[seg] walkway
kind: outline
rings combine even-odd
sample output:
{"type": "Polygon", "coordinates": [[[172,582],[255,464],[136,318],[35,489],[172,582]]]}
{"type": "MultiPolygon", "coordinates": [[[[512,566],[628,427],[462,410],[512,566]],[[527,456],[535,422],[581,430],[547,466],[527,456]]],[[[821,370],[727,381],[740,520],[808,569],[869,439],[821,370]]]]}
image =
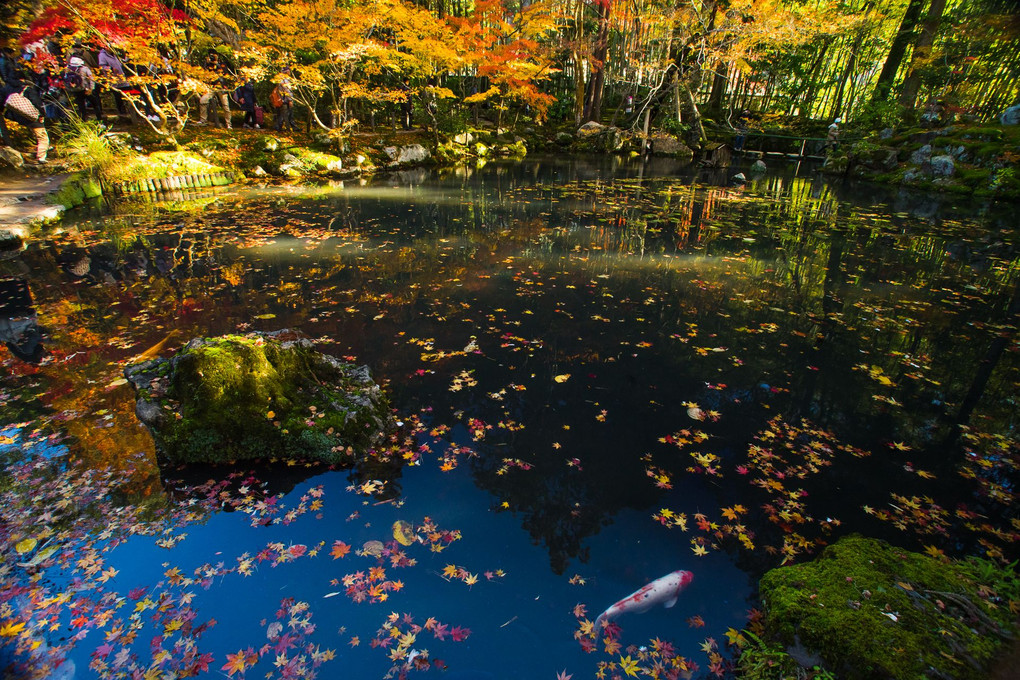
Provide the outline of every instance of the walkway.
{"type": "Polygon", "coordinates": [[[31,224],[55,218],[63,212],[63,206],[50,204],[45,200],[48,195],[57,191],[69,175],[68,174],[21,177],[0,177],[0,231],[12,232],[22,237],[26,236],[28,228],[31,224]]]}

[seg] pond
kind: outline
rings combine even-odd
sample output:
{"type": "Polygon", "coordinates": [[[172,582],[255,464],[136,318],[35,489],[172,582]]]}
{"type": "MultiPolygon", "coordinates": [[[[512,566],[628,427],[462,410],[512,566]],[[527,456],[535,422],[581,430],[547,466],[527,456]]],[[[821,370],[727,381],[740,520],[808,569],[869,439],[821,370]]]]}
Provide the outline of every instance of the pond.
{"type": "Polygon", "coordinates": [[[755,629],[757,579],[772,567],[808,559],[842,535],[856,531],[934,554],[1016,558],[1015,480],[1020,293],[1015,210],[827,182],[809,168],[793,167],[733,186],[730,171],[701,170],[663,160],[542,158],[437,172],[418,170],[332,186],[242,189],[179,205],[126,204],[107,214],[69,218],[0,263],[6,350],[0,350],[0,454],[5,458],[0,653],[11,677],[392,677],[441,673],[445,678],[702,677],[728,674],[741,629],[755,629]],[[338,470],[288,460],[227,467],[161,469],[121,371],[134,361],[172,354],[192,337],[298,329],[329,354],[367,365],[389,395],[403,428],[391,445],[356,467],[338,470]],[[674,607],[620,615],[603,635],[592,628],[599,613],[645,584],[680,568],[694,575],[674,607]]]}

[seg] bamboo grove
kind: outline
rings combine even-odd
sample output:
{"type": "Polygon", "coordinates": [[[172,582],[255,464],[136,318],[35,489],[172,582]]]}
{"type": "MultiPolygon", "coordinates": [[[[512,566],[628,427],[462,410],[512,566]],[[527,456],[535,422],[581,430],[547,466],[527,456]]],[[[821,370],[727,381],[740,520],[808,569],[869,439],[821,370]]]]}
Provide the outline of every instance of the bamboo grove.
{"type": "MultiPolygon", "coordinates": [[[[212,49],[225,56],[240,77],[264,84],[288,78],[311,123],[333,131],[388,122],[451,131],[470,117],[484,115],[500,125],[523,121],[583,124],[590,119],[632,128],[653,126],[688,135],[697,144],[706,119],[727,126],[744,109],[761,118],[843,119],[877,128],[935,107],[977,121],[988,120],[1018,100],[1020,4],[1011,0],[536,0],[197,0],[15,0],[2,9],[3,39],[11,45],[53,40],[66,46],[77,40],[122,50],[137,80],[173,81],[186,102],[218,77],[200,66],[212,49]]],[[[154,127],[165,132],[184,126],[190,107],[163,105],[154,127]]]]}

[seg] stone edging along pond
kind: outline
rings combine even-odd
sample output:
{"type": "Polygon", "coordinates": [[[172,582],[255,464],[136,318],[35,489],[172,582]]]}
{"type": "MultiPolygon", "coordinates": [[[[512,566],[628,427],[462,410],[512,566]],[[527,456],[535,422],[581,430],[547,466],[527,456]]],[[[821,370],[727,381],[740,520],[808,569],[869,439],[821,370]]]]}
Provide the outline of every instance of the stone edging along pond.
{"type": "Polygon", "coordinates": [[[154,193],[164,193],[174,191],[180,191],[230,185],[235,181],[236,175],[232,172],[192,174],[161,178],[153,178],[119,182],[112,185],[112,192],[115,196],[145,192],[154,193]]]}

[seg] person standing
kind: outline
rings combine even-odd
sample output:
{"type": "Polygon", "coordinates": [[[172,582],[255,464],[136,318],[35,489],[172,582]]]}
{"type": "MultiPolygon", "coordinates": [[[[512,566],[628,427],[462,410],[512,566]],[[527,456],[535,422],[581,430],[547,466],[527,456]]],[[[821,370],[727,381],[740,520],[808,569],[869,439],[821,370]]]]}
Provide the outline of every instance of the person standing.
{"type": "Polygon", "coordinates": [[[0,101],[4,101],[4,115],[7,119],[18,123],[32,130],[36,138],[36,163],[41,164],[47,163],[47,155],[49,148],[49,140],[45,125],[45,118],[43,112],[43,102],[36,88],[30,84],[19,83],[15,85],[5,85],[0,92],[0,101]]]}
{"type": "Polygon", "coordinates": [[[104,46],[100,51],[97,57],[99,73],[112,83],[111,88],[115,105],[120,116],[126,116],[127,112],[125,106],[122,91],[127,85],[123,66],[119,58],[104,46]]]}
{"type": "Polygon", "coordinates": [[[736,120],[734,125],[736,133],[734,143],[734,151],[738,152],[742,152],[745,144],[749,123],[750,112],[747,110],[743,110],[736,120]]]}
{"type": "Polygon", "coordinates": [[[285,78],[275,86],[270,97],[270,103],[274,109],[274,127],[276,131],[282,131],[284,127],[289,127],[290,131],[294,131],[293,112],[293,104],[291,92],[289,85],[289,79],[285,78]]]}
{"type": "Polygon", "coordinates": [[[841,122],[841,118],[836,118],[832,124],[828,128],[826,140],[826,149],[831,153],[838,151],[839,145],[839,125],[841,122]]]}
{"type": "Polygon", "coordinates": [[[255,111],[257,103],[256,99],[254,82],[249,79],[242,84],[236,91],[237,102],[244,113],[244,117],[242,127],[247,128],[259,128],[255,111]]]}
{"type": "MultiPolygon", "coordinates": [[[[12,49],[5,47],[0,50],[0,88],[17,84],[18,80],[12,49]]],[[[0,112],[0,142],[4,146],[12,146],[4,119],[3,112],[0,112]]]]}
{"type": "Polygon", "coordinates": [[[102,104],[92,70],[85,63],[81,57],[71,56],[64,78],[65,89],[70,99],[74,101],[79,117],[84,121],[87,116],[87,108],[90,104],[97,120],[103,122],[102,104]]]}
{"type": "Polygon", "coordinates": [[[0,86],[16,83],[19,79],[15,59],[12,51],[9,47],[5,47],[0,50],[0,86]]]}
{"type": "MultiPolygon", "coordinates": [[[[205,69],[216,74],[211,87],[201,94],[199,100],[199,124],[204,125],[208,123],[209,103],[215,97],[221,108],[225,119],[225,128],[232,129],[229,96],[232,89],[230,75],[226,66],[220,59],[217,53],[211,52],[208,56],[204,65],[205,69]]],[[[213,123],[218,125],[218,113],[214,111],[213,123]]]]}

